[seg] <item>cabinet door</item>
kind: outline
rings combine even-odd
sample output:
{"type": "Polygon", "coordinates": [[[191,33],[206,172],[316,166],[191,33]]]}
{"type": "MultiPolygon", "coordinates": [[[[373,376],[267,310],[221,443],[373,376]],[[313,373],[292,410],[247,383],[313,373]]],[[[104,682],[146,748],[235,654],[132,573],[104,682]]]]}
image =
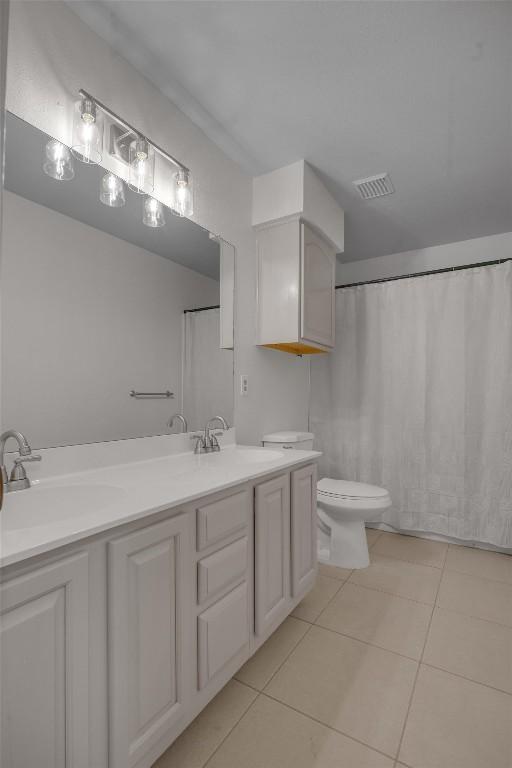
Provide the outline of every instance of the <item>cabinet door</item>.
{"type": "Polygon", "coordinates": [[[290,508],[289,475],[284,475],[256,486],[255,492],[255,633],[260,636],[275,627],[279,619],[287,614],[290,591],[290,508]]]}
{"type": "Polygon", "coordinates": [[[183,613],[186,552],[191,549],[188,531],[188,516],[181,515],[127,535],[109,543],[109,606],[110,729],[111,768],[128,768],[134,765],[173,728],[182,715],[185,700],[184,679],[184,654],[189,640],[183,613]]]}
{"type": "Polygon", "coordinates": [[[249,640],[249,625],[247,583],[244,582],[201,614],[198,618],[198,684],[200,689],[204,688],[212,678],[243,650],[249,640]]]}
{"type": "Polygon", "coordinates": [[[320,344],[333,348],[335,340],[335,276],[336,254],[334,249],[303,222],[301,233],[301,333],[302,339],[320,344]]]}
{"type": "Polygon", "coordinates": [[[312,587],[316,576],[317,560],[317,530],[316,497],[317,471],[316,465],[309,465],[291,473],[291,547],[292,569],[292,597],[301,597],[312,587]]]}
{"type": "Polygon", "coordinates": [[[0,763],[3,768],[89,768],[89,738],[88,715],[89,702],[88,669],[88,555],[84,552],[43,567],[3,584],[0,591],[1,619],[0,653],[2,690],[0,763]]]}

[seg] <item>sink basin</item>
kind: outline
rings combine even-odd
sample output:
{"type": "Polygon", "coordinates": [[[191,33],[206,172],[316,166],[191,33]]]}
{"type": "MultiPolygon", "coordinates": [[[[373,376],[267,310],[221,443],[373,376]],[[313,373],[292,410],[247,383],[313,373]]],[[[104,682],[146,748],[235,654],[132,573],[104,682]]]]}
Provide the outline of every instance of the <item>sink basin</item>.
{"type": "Polygon", "coordinates": [[[98,484],[96,485],[78,485],[43,487],[33,486],[27,489],[10,493],[5,496],[3,508],[0,512],[0,528],[4,531],[11,531],[44,526],[72,518],[76,518],[93,510],[101,511],[122,499],[125,494],[124,490],[115,486],[98,484]]]}

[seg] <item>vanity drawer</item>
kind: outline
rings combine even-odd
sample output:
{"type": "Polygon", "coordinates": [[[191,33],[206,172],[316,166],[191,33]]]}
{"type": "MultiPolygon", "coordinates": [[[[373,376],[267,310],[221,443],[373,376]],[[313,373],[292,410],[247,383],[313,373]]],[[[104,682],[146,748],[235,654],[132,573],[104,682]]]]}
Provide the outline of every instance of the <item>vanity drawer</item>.
{"type": "Polygon", "coordinates": [[[250,503],[250,498],[248,490],[244,490],[197,508],[197,549],[201,550],[246,527],[248,522],[250,503]]]}
{"type": "Polygon", "coordinates": [[[228,586],[244,578],[247,567],[247,553],[248,539],[244,537],[232,543],[198,562],[198,603],[202,603],[228,586]]]}
{"type": "Polygon", "coordinates": [[[198,683],[200,689],[204,688],[211,679],[231,660],[242,650],[249,640],[249,624],[247,583],[244,582],[212,606],[198,616],[198,683]]]}

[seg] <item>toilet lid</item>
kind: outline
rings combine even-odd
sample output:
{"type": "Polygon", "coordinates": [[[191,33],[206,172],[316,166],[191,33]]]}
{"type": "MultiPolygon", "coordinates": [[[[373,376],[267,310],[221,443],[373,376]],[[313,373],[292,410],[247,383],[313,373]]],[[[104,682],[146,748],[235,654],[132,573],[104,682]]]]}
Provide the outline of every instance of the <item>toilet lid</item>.
{"type": "Polygon", "coordinates": [[[328,496],[333,496],[347,498],[361,498],[374,499],[386,497],[389,493],[386,489],[376,486],[358,482],[323,478],[318,482],[317,487],[318,493],[328,496]]]}

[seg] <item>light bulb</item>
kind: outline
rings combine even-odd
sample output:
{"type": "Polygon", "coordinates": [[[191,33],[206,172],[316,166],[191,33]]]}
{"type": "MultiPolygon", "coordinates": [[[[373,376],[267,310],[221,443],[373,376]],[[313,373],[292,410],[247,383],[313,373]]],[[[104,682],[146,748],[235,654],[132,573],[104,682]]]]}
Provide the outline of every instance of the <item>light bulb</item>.
{"type": "Polygon", "coordinates": [[[144,138],[140,137],[131,143],[129,151],[129,178],[128,185],[131,189],[139,194],[147,194],[152,192],[154,184],[154,153],[150,144],[144,138]]]}
{"type": "Polygon", "coordinates": [[[101,181],[100,200],[103,204],[112,207],[121,207],[125,205],[125,193],[124,184],[122,180],[112,173],[108,172],[103,176],[101,181]]]}
{"type": "Polygon", "coordinates": [[[71,154],[67,146],[56,140],[52,139],[46,143],[45,152],[45,160],[43,164],[43,170],[49,176],[60,181],[73,179],[75,174],[71,154]]]}
{"type": "Polygon", "coordinates": [[[181,169],[174,174],[174,199],[173,212],[180,216],[191,216],[193,212],[192,178],[189,170],[181,169]]]}
{"type": "Polygon", "coordinates": [[[159,201],[151,197],[147,197],[144,202],[143,222],[146,226],[156,228],[165,226],[165,218],[163,206],[159,201]]]}
{"type": "Polygon", "coordinates": [[[103,122],[101,116],[97,114],[96,106],[93,101],[87,98],[83,98],[82,100],[76,103],[75,108],[73,128],[73,133],[72,152],[77,159],[87,164],[99,164],[102,158],[103,130],[103,122]]]}

